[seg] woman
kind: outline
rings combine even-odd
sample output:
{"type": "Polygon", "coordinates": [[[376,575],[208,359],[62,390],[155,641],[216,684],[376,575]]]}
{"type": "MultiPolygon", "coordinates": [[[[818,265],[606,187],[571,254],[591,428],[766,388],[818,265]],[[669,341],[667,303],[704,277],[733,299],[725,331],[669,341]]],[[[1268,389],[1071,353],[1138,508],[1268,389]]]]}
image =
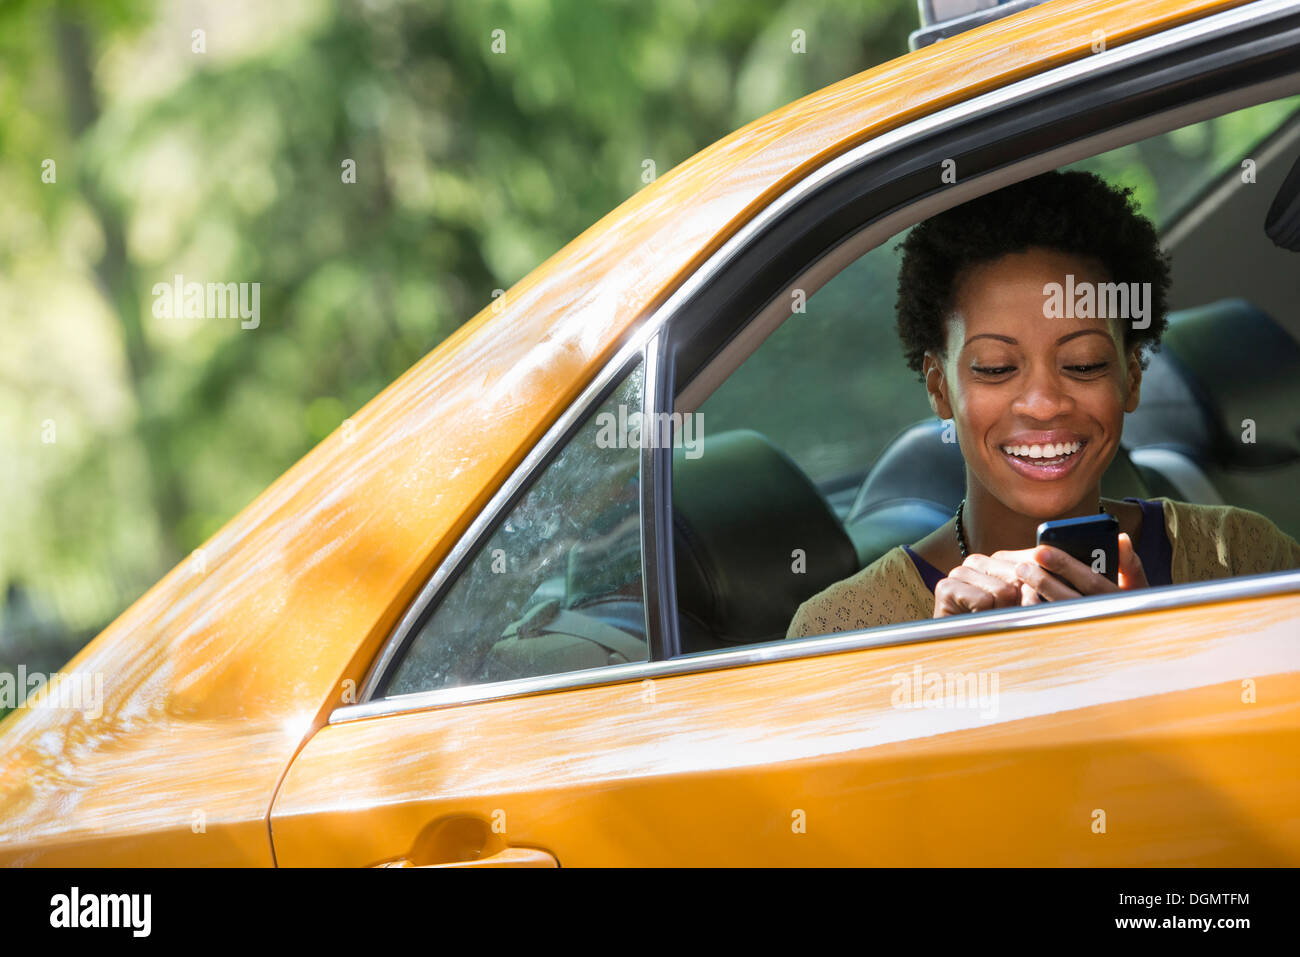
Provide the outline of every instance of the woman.
{"type": "Polygon", "coordinates": [[[1192,505],[1168,500],[1101,499],[1100,481],[1120,446],[1124,413],[1137,409],[1147,349],[1157,347],[1165,326],[1169,267],[1152,224],[1137,212],[1127,190],[1114,189],[1092,174],[1052,172],[1008,187],[918,224],[906,240],[899,280],[898,327],[907,361],[920,375],[936,416],[952,420],[966,466],[966,495],[954,518],[911,546],[898,546],[862,571],[803,602],[790,625],[789,638],[1112,592],[1300,567],[1300,545],[1258,513],[1233,507],[1192,505]],[[1053,546],[1033,547],[1040,522],[1094,514],[1106,510],[1120,523],[1118,585],[1053,546]],[[1115,282],[1126,283],[1127,297],[1115,293],[1115,282]]]}

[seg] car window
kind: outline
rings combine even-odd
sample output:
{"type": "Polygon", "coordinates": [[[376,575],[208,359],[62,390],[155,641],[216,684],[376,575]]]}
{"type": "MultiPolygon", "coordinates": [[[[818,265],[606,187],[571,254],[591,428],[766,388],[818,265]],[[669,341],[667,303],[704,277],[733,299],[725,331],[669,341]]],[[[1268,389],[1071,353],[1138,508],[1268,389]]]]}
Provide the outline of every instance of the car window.
{"type": "Polygon", "coordinates": [[[648,659],[643,598],[639,498],[640,476],[639,434],[634,427],[642,408],[643,366],[639,363],[569,440],[478,551],[422,624],[379,693],[388,696],[469,684],[573,671],[648,659]]]}
{"type": "MultiPolygon", "coordinates": [[[[673,456],[674,558],[681,648],[686,653],[771,640],[783,615],[788,623],[799,604],[833,584],[853,577],[900,545],[916,543],[949,520],[965,491],[965,465],[950,429],[930,409],[924,387],[904,359],[896,331],[895,308],[903,231],[842,269],[785,320],[698,408],[707,432],[698,461],[673,456]]],[[[1300,476],[1292,392],[1300,366],[1300,313],[1286,290],[1296,274],[1290,255],[1273,248],[1262,230],[1266,208],[1294,159],[1294,149],[1260,145],[1293,143],[1298,98],[1292,97],[1233,112],[1094,156],[1067,168],[1095,171],[1113,187],[1132,188],[1139,209],[1153,221],[1171,258],[1174,280],[1168,329],[1144,376],[1141,405],[1125,416],[1123,443],[1101,480],[1102,496],[1143,502],[1145,560],[1181,582],[1291,568],[1300,519],[1292,489],[1300,476]],[[1238,511],[1222,514],[1224,541],[1263,515],[1277,527],[1250,526],[1269,546],[1240,550],[1220,563],[1174,568],[1161,543],[1162,497],[1182,508],[1227,505],[1238,511]],[[1177,225],[1184,239],[1172,244],[1164,231],[1177,225]]],[[[811,626],[841,631],[874,617],[839,605],[811,626]]],[[[885,596],[871,613],[883,621],[892,614],[885,596]]]]}
{"type": "Polygon", "coordinates": [[[1243,160],[1258,155],[1258,147],[1300,109],[1300,96],[1293,96],[1238,110],[1090,157],[1066,168],[1090,171],[1110,181],[1131,187],[1144,212],[1162,233],[1209,187],[1231,171],[1240,168],[1243,160]]]}

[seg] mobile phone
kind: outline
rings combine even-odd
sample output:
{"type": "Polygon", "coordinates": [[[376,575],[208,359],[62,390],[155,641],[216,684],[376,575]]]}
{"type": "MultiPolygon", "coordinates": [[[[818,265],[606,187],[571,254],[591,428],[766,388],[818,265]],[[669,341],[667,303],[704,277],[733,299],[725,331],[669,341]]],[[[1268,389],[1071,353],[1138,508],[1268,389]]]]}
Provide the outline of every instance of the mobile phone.
{"type": "Polygon", "coordinates": [[[1037,544],[1056,547],[1114,583],[1118,584],[1118,523],[1115,517],[1108,514],[1089,516],[1045,522],[1039,525],[1037,531],[1037,544]]]}

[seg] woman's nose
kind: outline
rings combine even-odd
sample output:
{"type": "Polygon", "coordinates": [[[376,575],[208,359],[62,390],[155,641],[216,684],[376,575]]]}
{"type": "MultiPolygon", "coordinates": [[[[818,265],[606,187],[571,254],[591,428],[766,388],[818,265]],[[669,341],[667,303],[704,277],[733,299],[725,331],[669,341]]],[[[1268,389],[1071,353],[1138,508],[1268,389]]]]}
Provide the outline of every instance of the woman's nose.
{"type": "Polygon", "coordinates": [[[1073,401],[1060,377],[1049,370],[1031,373],[1024,381],[1024,387],[1017,396],[1013,404],[1013,412],[1038,420],[1051,420],[1070,410],[1073,401]]]}

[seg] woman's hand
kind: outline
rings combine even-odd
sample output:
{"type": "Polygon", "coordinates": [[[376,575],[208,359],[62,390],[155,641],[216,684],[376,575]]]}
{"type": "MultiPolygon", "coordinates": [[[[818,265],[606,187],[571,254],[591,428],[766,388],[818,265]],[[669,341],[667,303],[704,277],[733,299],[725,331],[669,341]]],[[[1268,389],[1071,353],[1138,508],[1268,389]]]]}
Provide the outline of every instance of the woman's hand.
{"type": "MultiPolygon", "coordinates": [[[[1127,533],[1120,533],[1118,537],[1119,567],[1117,585],[1059,549],[1045,545],[1029,550],[1030,560],[1016,562],[1013,572],[1022,584],[1022,604],[1033,604],[1044,600],[1053,601],[1148,587],[1148,582],[1140,560],[1127,533]]],[[[997,553],[1007,556],[1027,554],[1024,552],[997,553]]]]}
{"type": "Polygon", "coordinates": [[[999,552],[992,556],[977,554],[968,556],[961,565],[951,570],[948,576],[938,582],[935,588],[934,618],[998,608],[1018,606],[1029,602],[1023,601],[1023,590],[1029,587],[1022,583],[1015,571],[1016,566],[1020,561],[1032,560],[1033,549],[1014,552],[999,552]]]}
{"type": "Polygon", "coordinates": [[[1146,576],[1128,535],[1119,534],[1119,582],[1118,586],[1059,549],[1046,545],[1024,550],[995,552],[992,556],[973,554],[936,585],[934,617],[1080,597],[1086,595],[1148,587],[1146,576]]]}

